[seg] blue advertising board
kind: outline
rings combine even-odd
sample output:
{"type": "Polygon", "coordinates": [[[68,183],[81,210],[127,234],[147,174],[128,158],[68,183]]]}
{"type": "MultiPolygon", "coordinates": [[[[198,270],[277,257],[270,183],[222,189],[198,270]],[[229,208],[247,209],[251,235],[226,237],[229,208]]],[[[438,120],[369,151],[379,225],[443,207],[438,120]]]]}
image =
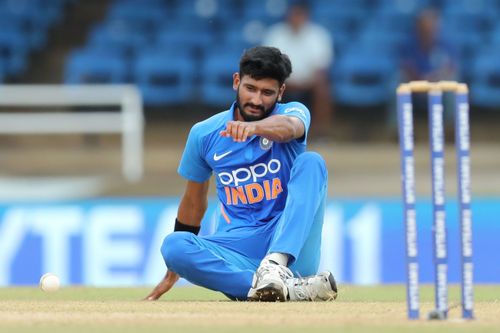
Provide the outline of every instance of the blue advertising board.
{"type": "MultiPolygon", "coordinates": [[[[178,200],[170,198],[139,198],[135,199],[103,199],[42,203],[12,202],[0,204],[0,286],[37,284],[41,275],[46,272],[59,274],[63,285],[120,286],[154,285],[165,274],[165,267],[159,250],[164,237],[172,231],[177,209],[178,200]]],[[[406,263],[401,201],[395,198],[381,199],[331,199],[327,205],[322,241],[321,269],[330,269],[340,282],[358,284],[405,283],[406,263]]],[[[500,198],[476,198],[472,203],[473,219],[473,250],[475,283],[500,283],[500,262],[495,258],[500,251],[500,198]]],[[[432,209],[429,201],[421,200],[417,205],[418,243],[419,247],[420,281],[426,283],[433,282],[432,243],[432,209]]],[[[455,202],[451,201],[446,207],[449,245],[449,280],[458,283],[460,267],[458,209],[455,202]]],[[[211,202],[203,223],[201,233],[206,234],[214,232],[219,210],[215,201],[211,202]]]]}

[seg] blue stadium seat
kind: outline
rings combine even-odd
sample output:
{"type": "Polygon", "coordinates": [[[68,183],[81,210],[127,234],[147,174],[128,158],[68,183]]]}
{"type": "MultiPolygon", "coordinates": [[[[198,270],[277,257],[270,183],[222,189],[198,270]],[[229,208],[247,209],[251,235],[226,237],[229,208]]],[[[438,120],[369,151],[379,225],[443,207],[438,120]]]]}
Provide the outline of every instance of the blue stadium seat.
{"type": "Polygon", "coordinates": [[[143,32],[130,25],[124,20],[114,20],[105,22],[94,27],[91,32],[87,44],[91,47],[99,47],[114,48],[120,50],[127,55],[133,55],[136,51],[149,45],[150,41],[147,35],[143,34],[143,32]]]}
{"type": "Polygon", "coordinates": [[[403,30],[386,30],[378,28],[374,26],[369,26],[361,32],[357,40],[358,47],[365,50],[371,50],[374,52],[381,52],[385,53],[393,59],[399,56],[402,45],[409,35],[403,30]]]}
{"type": "Polygon", "coordinates": [[[470,87],[471,95],[471,100],[473,104],[481,107],[498,109],[500,102],[500,61],[500,47],[496,47],[488,50],[483,50],[474,61],[472,66],[470,87]]]}
{"type": "Polygon", "coordinates": [[[165,49],[161,50],[153,50],[142,51],[136,59],[134,66],[134,77],[136,84],[138,84],[143,96],[145,105],[156,105],[177,104],[189,102],[193,98],[194,92],[194,82],[196,66],[193,58],[176,50],[169,52],[165,49]]]}
{"type": "Polygon", "coordinates": [[[100,49],[97,48],[93,49],[75,50],[67,59],[65,70],[65,83],[71,84],[84,83],[124,83],[130,75],[128,71],[128,64],[124,56],[112,49],[100,49]]]}
{"type": "MultiPolygon", "coordinates": [[[[170,2],[167,0],[114,0],[113,3],[114,4],[133,4],[142,6],[143,5],[153,5],[151,6],[159,5],[163,5],[168,2],[170,2]]],[[[73,1],[80,1],[78,0],[70,0],[73,1]]],[[[64,1],[66,0],[61,0],[64,1]]]]}
{"type": "Polygon", "coordinates": [[[379,0],[380,2],[378,7],[380,11],[391,12],[403,15],[414,15],[424,8],[433,5],[433,0],[379,0]]]}
{"type": "Polygon", "coordinates": [[[232,24],[227,26],[221,34],[221,47],[224,48],[228,47],[234,49],[241,49],[241,50],[255,46],[260,44],[268,28],[263,21],[257,20],[251,20],[253,21],[240,22],[236,22],[232,24]]]}
{"type": "Polygon", "coordinates": [[[385,53],[374,50],[368,50],[354,49],[347,52],[343,57],[339,59],[333,71],[334,81],[335,82],[334,93],[339,104],[357,107],[379,106],[388,102],[393,95],[397,80],[398,64],[391,60],[391,56],[385,53]]]}
{"type": "Polygon", "coordinates": [[[7,67],[5,62],[4,59],[0,58],[0,83],[3,83],[7,75],[6,70],[7,67]]]}
{"type": "Polygon", "coordinates": [[[490,31],[497,19],[497,14],[495,10],[473,12],[465,10],[463,7],[452,7],[442,12],[442,23],[443,29],[456,30],[456,33],[484,33],[490,31]]]}
{"type": "Polygon", "coordinates": [[[197,1],[178,1],[175,15],[177,19],[185,20],[194,22],[199,21],[226,21],[235,18],[236,8],[236,2],[231,0],[201,0],[197,1]]]}
{"type": "Polygon", "coordinates": [[[461,75],[463,80],[468,81],[471,75],[471,61],[487,41],[487,38],[495,21],[495,15],[494,11],[485,12],[477,8],[478,11],[466,10],[467,6],[458,7],[450,3],[450,7],[448,7],[443,11],[441,25],[441,32],[445,39],[456,48],[461,64],[461,75]]]}
{"type": "Polygon", "coordinates": [[[356,34],[362,25],[364,12],[359,10],[355,10],[353,11],[336,11],[331,13],[327,11],[318,11],[317,13],[313,13],[312,21],[325,27],[335,37],[336,34],[345,34],[352,35],[356,34]]]}
{"type": "Polygon", "coordinates": [[[468,82],[470,79],[472,68],[472,62],[485,43],[486,42],[486,38],[485,34],[477,33],[457,33],[457,31],[445,29],[442,33],[445,39],[456,51],[459,63],[460,79],[463,81],[468,82]]]}
{"type": "Polygon", "coordinates": [[[126,2],[117,2],[110,7],[107,16],[107,21],[123,20],[127,22],[127,24],[132,25],[134,29],[140,30],[144,33],[152,33],[167,19],[172,19],[173,11],[169,11],[162,1],[141,3],[134,1],[128,1],[126,2]]]}
{"type": "Polygon", "coordinates": [[[210,105],[220,107],[228,107],[231,102],[234,101],[236,93],[232,90],[232,77],[234,73],[238,71],[239,60],[242,54],[242,50],[238,48],[234,49],[225,49],[224,52],[219,52],[215,50],[206,55],[201,66],[202,82],[201,93],[203,102],[210,105]]]}
{"type": "Polygon", "coordinates": [[[414,29],[415,21],[416,16],[412,13],[408,13],[385,9],[381,9],[369,20],[365,26],[365,29],[370,29],[375,28],[379,30],[386,31],[397,31],[406,33],[410,33],[414,29]]]}
{"type": "Polygon", "coordinates": [[[12,11],[9,9],[0,7],[0,20],[10,22],[21,27],[29,43],[30,48],[38,50],[45,46],[47,41],[47,32],[48,26],[44,19],[37,13],[35,9],[23,11],[12,11]]]}
{"type": "Polygon", "coordinates": [[[0,30],[0,57],[6,65],[6,74],[15,76],[23,72],[27,65],[27,58],[29,51],[29,43],[26,39],[26,36],[21,32],[13,30],[0,30]]]}
{"type": "Polygon", "coordinates": [[[266,24],[270,24],[274,23],[283,19],[286,13],[288,6],[288,0],[269,0],[267,1],[246,1],[242,2],[243,7],[242,10],[241,21],[249,21],[258,19],[262,21],[266,24]]]}
{"type": "Polygon", "coordinates": [[[359,28],[362,23],[369,15],[367,2],[364,0],[340,1],[319,0],[312,2],[311,11],[311,16],[314,21],[325,26],[334,33],[338,32],[355,33],[359,28]]]}
{"type": "Polygon", "coordinates": [[[351,12],[355,10],[366,12],[372,8],[373,1],[369,0],[352,0],[348,1],[340,0],[314,0],[310,2],[310,7],[313,12],[320,11],[334,12],[335,11],[343,11],[345,10],[351,12]]]}
{"type": "Polygon", "coordinates": [[[500,46],[500,23],[498,23],[496,27],[493,29],[489,35],[489,41],[492,46],[496,48],[500,46]]]}
{"type": "Polygon", "coordinates": [[[165,47],[169,49],[177,48],[185,50],[188,50],[195,55],[199,55],[205,49],[215,44],[215,35],[209,25],[190,25],[189,22],[185,22],[171,21],[160,28],[156,36],[155,45],[161,48],[165,47]]]}
{"type": "Polygon", "coordinates": [[[469,13],[484,13],[495,12],[495,9],[498,9],[499,4],[497,0],[442,0],[443,11],[456,10],[469,13]]]}

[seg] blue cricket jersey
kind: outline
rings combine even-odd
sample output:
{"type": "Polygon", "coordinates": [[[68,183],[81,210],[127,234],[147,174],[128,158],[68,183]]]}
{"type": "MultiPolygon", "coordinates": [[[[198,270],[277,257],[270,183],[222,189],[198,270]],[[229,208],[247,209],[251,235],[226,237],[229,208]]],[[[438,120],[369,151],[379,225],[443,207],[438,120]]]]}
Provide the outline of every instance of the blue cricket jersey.
{"type": "Polygon", "coordinates": [[[290,176],[290,172],[295,158],[306,150],[307,135],[310,123],[310,114],[308,110],[303,104],[296,102],[282,104],[278,102],[270,115],[283,115],[297,117],[305,124],[305,134],[303,138],[285,143],[273,142],[265,138],[253,135],[245,142],[234,142],[232,138],[221,137],[220,132],[226,128],[226,123],[234,118],[235,103],[227,110],[194,125],[189,134],[186,145],[178,170],[179,174],[189,180],[197,182],[206,182],[214,172],[218,198],[221,204],[221,213],[218,230],[227,230],[243,226],[261,225],[268,222],[281,214],[285,206],[287,195],[287,186],[290,176]]]}

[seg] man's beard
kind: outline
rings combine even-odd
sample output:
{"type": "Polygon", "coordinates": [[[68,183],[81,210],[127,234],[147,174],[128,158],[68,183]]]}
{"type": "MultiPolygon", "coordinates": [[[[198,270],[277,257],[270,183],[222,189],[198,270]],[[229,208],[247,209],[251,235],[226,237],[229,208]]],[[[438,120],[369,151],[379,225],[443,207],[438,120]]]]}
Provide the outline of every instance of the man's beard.
{"type": "Polygon", "coordinates": [[[266,118],[274,109],[278,100],[279,99],[276,99],[272,106],[266,110],[263,106],[258,106],[254,105],[251,103],[247,103],[243,105],[242,106],[240,101],[239,94],[239,87],[237,91],[236,101],[236,105],[243,119],[248,122],[261,120],[262,119],[266,118]],[[251,107],[256,108],[262,111],[262,115],[255,115],[245,112],[244,107],[251,107]]]}

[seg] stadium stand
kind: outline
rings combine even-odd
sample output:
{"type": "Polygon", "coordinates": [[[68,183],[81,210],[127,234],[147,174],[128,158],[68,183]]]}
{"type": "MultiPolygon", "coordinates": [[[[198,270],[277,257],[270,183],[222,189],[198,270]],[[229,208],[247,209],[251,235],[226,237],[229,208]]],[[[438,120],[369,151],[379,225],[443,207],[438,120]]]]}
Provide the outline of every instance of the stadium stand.
{"type": "MultiPolygon", "coordinates": [[[[68,53],[62,82],[106,82],[137,83],[143,92],[146,106],[176,105],[181,103],[226,104],[223,96],[217,103],[212,95],[216,92],[232,100],[233,93],[230,86],[223,87],[219,83],[228,82],[223,63],[245,48],[259,44],[266,28],[282,19],[291,0],[262,0],[256,1],[226,0],[107,0],[107,13],[89,29],[84,45],[77,45],[68,53]],[[210,79],[205,76],[214,73],[218,78],[210,79]],[[185,72],[185,78],[180,76],[181,70],[185,72]]],[[[415,17],[420,10],[431,5],[439,9],[442,17],[442,35],[456,47],[460,63],[460,80],[477,86],[488,74],[480,71],[491,70],[486,60],[500,42],[500,30],[497,26],[500,8],[500,0],[309,0],[313,20],[325,26],[333,34],[335,49],[335,61],[331,73],[333,82],[340,86],[335,88],[336,103],[353,103],[361,108],[371,104],[390,103],[391,94],[383,93],[377,98],[348,98],[343,93],[346,82],[353,84],[362,76],[362,86],[368,82],[389,91],[397,84],[398,59],[401,45],[412,30],[415,17]],[[379,70],[375,81],[372,69],[378,66],[379,70]],[[372,59],[381,55],[388,58],[383,60],[372,59]],[[392,75],[385,69],[392,65],[392,75]]],[[[5,81],[19,76],[25,71],[33,53],[47,47],[49,29],[62,22],[67,4],[76,0],[0,0],[0,80],[5,81]]],[[[472,96],[475,102],[486,99],[472,96]]]]}
{"type": "Polygon", "coordinates": [[[500,47],[494,47],[489,50],[485,50],[472,62],[471,79],[470,85],[471,89],[472,101],[475,105],[486,108],[497,109],[500,104],[500,94],[497,93],[500,91],[500,64],[498,60],[500,57],[500,47]]]}
{"type": "Polygon", "coordinates": [[[209,105],[219,107],[226,106],[233,101],[235,97],[235,93],[232,89],[232,76],[238,69],[238,62],[241,54],[241,50],[237,48],[231,50],[227,50],[223,53],[215,51],[208,53],[202,65],[201,71],[202,81],[201,94],[203,102],[209,105]]]}
{"type": "Polygon", "coordinates": [[[59,23],[64,13],[64,7],[72,0],[0,0],[0,57],[5,65],[4,75],[1,80],[19,77],[26,69],[29,60],[28,59],[30,54],[46,47],[48,31],[54,25],[59,23]]]}
{"type": "Polygon", "coordinates": [[[333,92],[340,104],[353,107],[358,106],[363,107],[384,105],[393,96],[394,88],[398,81],[397,73],[394,69],[397,65],[392,55],[384,50],[380,50],[376,52],[370,48],[362,50],[358,48],[347,51],[345,55],[339,61],[333,74],[336,83],[333,92]]]}
{"type": "Polygon", "coordinates": [[[65,83],[71,84],[82,83],[121,83],[127,81],[128,69],[129,67],[126,58],[119,52],[109,49],[96,47],[76,51],[71,55],[67,64],[65,83]]]}
{"type": "Polygon", "coordinates": [[[134,80],[138,85],[143,95],[143,98],[148,101],[150,105],[159,105],[188,103],[193,96],[194,90],[195,66],[193,66],[192,56],[188,53],[182,54],[182,50],[172,51],[165,49],[151,49],[142,51],[136,58],[134,66],[134,80]]]}

